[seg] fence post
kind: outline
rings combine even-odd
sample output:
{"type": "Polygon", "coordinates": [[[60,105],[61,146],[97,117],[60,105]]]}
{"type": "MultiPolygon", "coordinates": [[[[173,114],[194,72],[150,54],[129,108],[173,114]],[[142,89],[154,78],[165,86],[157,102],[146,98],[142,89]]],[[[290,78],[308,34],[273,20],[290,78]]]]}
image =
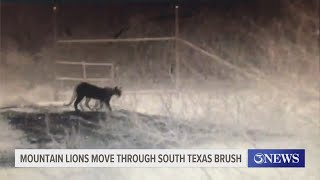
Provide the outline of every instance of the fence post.
{"type": "Polygon", "coordinates": [[[87,77],[86,70],[86,65],[84,61],[82,61],[83,77],[85,81],[87,77]]]}
{"type": "Polygon", "coordinates": [[[55,44],[57,41],[57,4],[55,1],[53,4],[52,10],[52,14],[53,24],[52,23],[53,27],[53,43],[55,44]]]}
{"type": "Polygon", "coordinates": [[[112,83],[114,83],[114,65],[112,63],[111,68],[111,75],[112,83]]]}
{"type": "Polygon", "coordinates": [[[181,94],[179,90],[180,88],[180,66],[179,49],[179,44],[178,40],[179,36],[179,7],[177,4],[175,7],[175,42],[175,65],[176,63],[175,70],[175,91],[176,89],[178,99],[181,100],[181,94]]]}
{"type": "MultiPolygon", "coordinates": [[[[52,8],[52,18],[53,34],[53,41],[52,45],[55,52],[56,50],[57,33],[57,5],[55,1],[54,2],[52,8]]],[[[53,97],[55,101],[58,101],[59,97],[58,91],[60,87],[59,86],[57,79],[56,80],[57,74],[56,72],[57,66],[55,62],[55,75],[54,92],[54,97],[53,97]]],[[[52,54],[50,59],[55,60],[54,56],[52,54]]]]}
{"type": "Polygon", "coordinates": [[[176,90],[178,90],[180,86],[180,67],[179,52],[178,54],[179,48],[178,46],[179,42],[178,44],[179,30],[179,18],[178,20],[179,16],[178,18],[179,7],[177,4],[175,7],[175,59],[176,67],[175,65],[176,80],[175,85],[176,83],[176,90]]]}

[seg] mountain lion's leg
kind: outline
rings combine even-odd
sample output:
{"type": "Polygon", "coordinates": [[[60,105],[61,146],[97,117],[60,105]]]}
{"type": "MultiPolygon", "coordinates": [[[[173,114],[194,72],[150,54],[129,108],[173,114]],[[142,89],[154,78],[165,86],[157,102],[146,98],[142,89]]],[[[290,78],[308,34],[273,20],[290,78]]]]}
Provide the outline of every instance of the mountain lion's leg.
{"type": "Polygon", "coordinates": [[[89,103],[91,99],[87,97],[86,96],[85,105],[89,110],[93,111],[95,109],[92,109],[89,105],[89,103]]]}
{"type": "MultiPolygon", "coordinates": [[[[74,105],[75,111],[79,111],[78,107],[77,107],[80,102],[81,102],[84,97],[85,96],[78,96],[74,103],[74,105]]],[[[80,104],[80,106],[81,106],[81,105],[80,104]]]]}

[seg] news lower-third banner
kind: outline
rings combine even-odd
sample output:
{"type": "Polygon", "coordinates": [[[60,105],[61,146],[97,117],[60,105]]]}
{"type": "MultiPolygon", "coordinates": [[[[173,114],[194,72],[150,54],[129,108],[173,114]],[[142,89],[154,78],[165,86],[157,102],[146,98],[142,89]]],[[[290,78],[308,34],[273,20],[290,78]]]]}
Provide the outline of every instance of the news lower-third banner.
{"type": "Polygon", "coordinates": [[[174,168],[184,168],[189,167],[193,168],[200,167],[229,167],[236,168],[240,167],[245,168],[267,168],[265,167],[274,168],[285,167],[290,168],[305,167],[305,149],[218,149],[15,149],[15,167],[135,167],[137,168],[142,167],[159,168],[157,167],[174,168]]]}

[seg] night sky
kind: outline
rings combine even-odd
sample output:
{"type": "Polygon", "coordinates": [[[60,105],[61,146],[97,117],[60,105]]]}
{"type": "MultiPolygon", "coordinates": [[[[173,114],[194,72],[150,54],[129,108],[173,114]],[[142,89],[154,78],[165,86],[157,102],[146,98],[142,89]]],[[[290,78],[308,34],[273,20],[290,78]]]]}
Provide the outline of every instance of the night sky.
{"type": "MultiPolygon", "coordinates": [[[[59,30],[58,34],[61,36],[76,36],[77,27],[82,25],[89,26],[83,22],[89,21],[92,27],[96,26],[101,29],[90,32],[78,32],[81,35],[90,33],[94,36],[117,37],[117,33],[120,33],[128,28],[128,21],[137,16],[138,20],[141,25],[154,21],[164,27],[171,24],[162,25],[162,21],[173,21],[174,15],[172,9],[176,3],[166,0],[153,0],[154,3],[137,0],[115,1],[109,1],[97,0],[93,1],[83,0],[78,1],[72,0],[62,0],[54,2],[59,7],[57,15],[59,30]],[[97,23],[104,21],[105,27],[97,23]],[[110,31],[110,26],[115,29],[110,31]]],[[[22,0],[2,0],[1,27],[2,45],[8,38],[13,39],[21,46],[20,50],[24,50],[28,47],[32,50],[31,46],[42,46],[48,44],[52,39],[53,28],[52,9],[53,4],[52,1],[22,0]]],[[[179,1],[181,22],[186,21],[201,12],[205,9],[210,12],[217,12],[214,14],[223,17],[228,16],[233,16],[233,18],[238,18],[242,16],[248,16],[253,19],[258,18],[264,18],[265,24],[270,19],[281,14],[282,2],[277,0],[268,1],[258,0],[220,0],[208,1],[203,0],[201,1],[179,1]]],[[[163,34],[174,33],[169,31],[168,28],[163,28],[163,34]]],[[[149,34],[159,36],[162,32],[156,34],[149,34]]],[[[205,18],[215,18],[209,16],[205,18]]]]}
{"type": "MultiPolygon", "coordinates": [[[[248,39],[247,34],[256,34],[258,29],[264,29],[268,32],[270,28],[274,28],[276,23],[292,25],[283,28],[285,32],[283,36],[291,36],[297,28],[291,26],[300,23],[297,18],[287,13],[290,8],[287,2],[293,2],[299,4],[298,9],[310,13],[317,11],[318,3],[316,0],[307,1],[297,0],[290,1],[282,0],[220,0],[182,1],[156,0],[152,1],[128,0],[119,1],[87,0],[58,0],[53,3],[53,1],[28,0],[3,0],[1,6],[1,46],[4,51],[9,51],[12,49],[33,55],[39,53],[44,48],[49,48],[54,46],[54,29],[56,28],[58,39],[110,38],[160,37],[174,35],[174,6],[179,3],[179,23],[181,36],[193,38],[195,33],[201,34],[197,39],[209,42],[223,43],[222,47],[229,42],[235,44],[239,43],[231,36],[237,35],[244,39],[248,39]],[[58,7],[56,16],[54,17],[52,8],[54,4],[58,7]],[[218,37],[209,34],[214,31],[218,37]],[[56,18],[56,25],[54,22],[54,18],[56,18]]],[[[309,31],[314,31],[315,26],[309,23],[305,24],[313,27],[309,31]]],[[[272,32],[276,35],[282,35],[272,32]]]]}

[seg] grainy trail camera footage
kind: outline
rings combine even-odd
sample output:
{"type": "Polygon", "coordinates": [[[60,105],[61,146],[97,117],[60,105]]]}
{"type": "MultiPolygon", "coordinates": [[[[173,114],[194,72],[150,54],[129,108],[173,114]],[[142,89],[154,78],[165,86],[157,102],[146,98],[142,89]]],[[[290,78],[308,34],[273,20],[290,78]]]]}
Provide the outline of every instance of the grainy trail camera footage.
{"type": "MultiPolygon", "coordinates": [[[[319,0],[230,0],[172,2],[168,1],[146,2],[68,1],[41,2],[33,1],[14,1],[6,0],[1,2],[0,11],[1,21],[0,98],[0,179],[61,179],[227,179],[319,179],[320,136],[319,69],[319,0]],[[235,169],[214,168],[143,169],[131,168],[89,169],[14,169],[14,152],[15,148],[82,149],[191,149],[214,148],[218,149],[283,148],[306,148],[306,168],[294,170],[284,169],[272,169],[257,171],[245,168],[235,169]],[[89,109],[83,100],[79,105],[83,106],[82,112],[75,112],[73,106],[63,106],[69,101],[76,86],[81,82],[87,82],[99,87],[122,87],[120,96],[112,96],[110,103],[112,111],[108,110],[108,105],[102,104],[102,108],[89,109]]],[[[89,107],[98,107],[103,100],[91,98],[89,107]]]]}

